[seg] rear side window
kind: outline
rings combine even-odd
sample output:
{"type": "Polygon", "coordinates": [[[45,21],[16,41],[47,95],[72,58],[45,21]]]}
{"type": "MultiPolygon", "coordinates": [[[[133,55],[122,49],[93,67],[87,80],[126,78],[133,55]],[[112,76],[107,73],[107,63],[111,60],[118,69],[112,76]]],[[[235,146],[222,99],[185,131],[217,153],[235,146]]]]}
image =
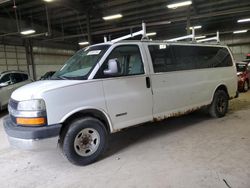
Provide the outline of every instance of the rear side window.
{"type": "Polygon", "coordinates": [[[218,47],[195,46],[188,46],[174,45],[169,47],[165,49],[160,49],[159,45],[150,45],[149,48],[153,64],[154,70],[156,72],[165,72],[185,70],[199,69],[219,67],[225,67],[232,66],[233,64],[230,54],[226,48],[218,47]],[[159,64],[162,64],[160,69],[159,64]],[[158,59],[161,58],[161,61],[158,59]]]}
{"type": "Polygon", "coordinates": [[[154,71],[155,73],[164,72],[174,71],[176,68],[174,64],[174,62],[171,51],[170,47],[165,46],[165,48],[162,48],[158,45],[150,45],[149,48],[150,54],[152,59],[154,71]]]}
{"type": "Polygon", "coordinates": [[[223,67],[232,66],[232,60],[230,55],[227,49],[225,48],[210,47],[200,46],[172,46],[173,50],[176,61],[177,67],[178,70],[182,70],[199,69],[206,68],[223,67]]]}
{"type": "Polygon", "coordinates": [[[29,80],[28,79],[28,75],[26,74],[21,74],[23,81],[29,80]]]}

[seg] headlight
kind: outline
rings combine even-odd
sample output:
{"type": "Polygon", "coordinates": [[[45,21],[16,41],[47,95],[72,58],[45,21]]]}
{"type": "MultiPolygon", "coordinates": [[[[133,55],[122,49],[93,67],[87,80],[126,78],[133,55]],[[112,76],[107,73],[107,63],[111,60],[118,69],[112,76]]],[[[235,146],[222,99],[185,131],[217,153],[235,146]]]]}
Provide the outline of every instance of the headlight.
{"type": "Polygon", "coordinates": [[[26,126],[43,126],[47,124],[46,106],[44,100],[40,99],[36,99],[34,100],[30,100],[17,102],[17,105],[15,109],[15,105],[11,104],[11,101],[9,104],[9,111],[11,115],[15,120],[15,123],[19,125],[26,126]]]}
{"type": "Polygon", "coordinates": [[[37,100],[32,100],[22,101],[18,102],[17,109],[19,111],[42,111],[46,110],[46,106],[44,100],[40,99],[35,99],[37,100]]]}

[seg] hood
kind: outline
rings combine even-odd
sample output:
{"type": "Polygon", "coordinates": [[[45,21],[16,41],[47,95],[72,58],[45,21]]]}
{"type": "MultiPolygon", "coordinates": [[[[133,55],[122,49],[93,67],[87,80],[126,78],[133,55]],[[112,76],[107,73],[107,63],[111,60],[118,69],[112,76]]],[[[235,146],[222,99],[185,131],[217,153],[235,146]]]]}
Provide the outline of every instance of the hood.
{"type": "Polygon", "coordinates": [[[31,83],[19,88],[12,93],[11,98],[17,101],[27,100],[41,98],[42,94],[51,90],[53,90],[59,88],[70,86],[82,83],[88,82],[88,80],[65,80],[48,80],[44,81],[39,81],[31,83]]]}

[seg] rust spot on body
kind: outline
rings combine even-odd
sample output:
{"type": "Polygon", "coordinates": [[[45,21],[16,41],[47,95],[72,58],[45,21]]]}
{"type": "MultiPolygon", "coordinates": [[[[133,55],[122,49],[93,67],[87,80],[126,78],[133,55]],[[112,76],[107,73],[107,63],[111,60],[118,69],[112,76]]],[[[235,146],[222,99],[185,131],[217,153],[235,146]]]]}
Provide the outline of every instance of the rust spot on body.
{"type": "Polygon", "coordinates": [[[153,120],[153,122],[157,122],[162,121],[169,118],[174,117],[178,117],[183,115],[188,114],[192,112],[196,111],[202,108],[207,106],[208,105],[205,105],[198,107],[190,109],[189,109],[185,111],[174,112],[163,116],[154,117],[153,120]]]}

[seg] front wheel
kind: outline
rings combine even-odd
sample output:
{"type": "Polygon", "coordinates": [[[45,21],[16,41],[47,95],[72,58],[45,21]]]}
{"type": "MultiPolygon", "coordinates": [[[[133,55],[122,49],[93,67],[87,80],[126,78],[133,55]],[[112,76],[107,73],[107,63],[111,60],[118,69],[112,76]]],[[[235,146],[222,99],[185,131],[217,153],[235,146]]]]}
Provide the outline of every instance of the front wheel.
{"type": "Polygon", "coordinates": [[[81,118],[76,120],[69,124],[68,129],[64,135],[62,139],[62,143],[61,145],[63,153],[71,163],[81,166],[87,165],[96,161],[105,150],[107,143],[107,131],[104,125],[100,120],[90,117],[81,118]]]}
{"type": "Polygon", "coordinates": [[[224,117],[228,110],[228,96],[226,92],[222,90],[217,90],[214,95],[213,101],[212,102],[209,107],[209,113],[212,117],[217,118],[219,118],[224,117]]]}

